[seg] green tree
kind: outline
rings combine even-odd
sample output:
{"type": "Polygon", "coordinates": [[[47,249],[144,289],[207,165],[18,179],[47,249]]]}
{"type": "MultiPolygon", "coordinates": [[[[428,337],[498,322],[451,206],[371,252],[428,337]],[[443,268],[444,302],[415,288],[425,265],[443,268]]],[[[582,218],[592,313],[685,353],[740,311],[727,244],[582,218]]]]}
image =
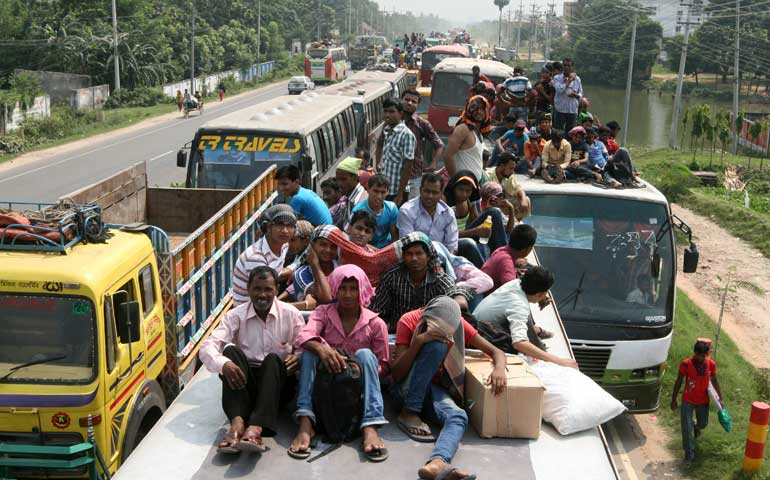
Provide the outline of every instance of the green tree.
{"type": "Polygon", "coordinates": [[[727,145],[730,139],[731,135],[730,116],[730,112],[723,111],[717,128],[719,133],[717,133],[720,143],[721,149],[720,162],[720,166],[724,166],[724,154],[727,148],[727,145]]]}

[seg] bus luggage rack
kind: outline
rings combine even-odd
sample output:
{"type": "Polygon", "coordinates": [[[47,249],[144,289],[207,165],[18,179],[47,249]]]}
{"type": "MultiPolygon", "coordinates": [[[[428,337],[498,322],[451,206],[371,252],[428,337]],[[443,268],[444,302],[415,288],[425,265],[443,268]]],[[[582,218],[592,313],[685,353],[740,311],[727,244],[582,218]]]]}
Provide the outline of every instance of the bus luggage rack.
{"type": "Polygon", "coordinates": [[[580,371],[594,380],[599,380],[603,378],[610,355],[612,351],[612,345],[595,345],[580,343],[578,344],[572,344],[572,349],[580,371]]]}
{"type": "Polygon", "coordinates": [[[63,202],[55,203],[20,202],[0,202],[0,214],[8,214],[0,229],[0,250],[47,251],[64,252],[71,247],[81,242],[104,240],[104,227],[101,217],[101,208],[95,205],[68,204],[63,202]],[[18,219],[14,224],[13,216],[18,219]]]}

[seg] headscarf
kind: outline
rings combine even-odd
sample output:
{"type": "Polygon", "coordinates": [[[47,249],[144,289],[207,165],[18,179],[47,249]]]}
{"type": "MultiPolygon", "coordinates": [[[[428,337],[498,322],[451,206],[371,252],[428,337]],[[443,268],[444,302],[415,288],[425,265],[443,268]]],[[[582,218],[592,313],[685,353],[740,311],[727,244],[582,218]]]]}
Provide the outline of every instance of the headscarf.
{"type": "Polygon", "coordinates": [[[259,218],[259,224],[262,226],[266,224],[281,223],[287,223],[295,226],[297,222],[297,217],[295,212],[291,206],[286,204],[274,204],[264,211],[259,218]]]}
{"type": "Polygon", "coordinates": [[[358,176],[360,168],[361,163],[361,159],[353,157],[348,157],[344,159],[337,165],[336,170],[342,171],[358,176]]]}
{"type": "MultiPolygon", "coordinates": [[[[443,271],[440,263],[427,235],[421,232],[414,232],[377,251],[371,251],[352,242],[344,232],[332,225],[322,225],[315,228],[310,242],[318,238],[325,238],[338,247],[338,257],[341,265],[351,264],[356,265],[362,269],[368,277],[372,286],[376,286],[382,274],[388,269],[399,264],[403,258],[403,249],[407,246],[418,241],[424,242],[428,247],[430,253],[429,269],[435,272],[443,271]]],[[[297,259],[294,264],[295,267],[307,263],[307,248],[297,259]]]]}
{"type": "Polygon", "coordinates": [[[577,134],[581,132],[584,136],[586,133],[585,129],[581,126],[574,126],[568,133],[569,137],[573,137],[577,134]]]}
{"type": "Polygon", "coordinates": [[[488,100],[484,97],[480,95],[475,95],[470,98],[467,103],[465,109],[462,113],[457,124],[464,123],[478,130],[481,134],[485,134],[491,131],[492,127],[490,123],[490,108],[488,100]],[[470,113],[477,108],[484,108],[484,118],[481,122],[477,122],[470,113]]]}
{"type": "Polygon", "coordinates": [[[498,196],[503,193],[503,189],[501,185],[497,182],[490,181],[485,183],[481,187],[480,192],[482,199],[488,199],[493,196],[498,196]]]}
{"type": "Polygon", "coordinates": [[[438,296],[431,300],[426,306],[420,316],[420,321],[417,327],[417,332],[421,331],[421,327],[425,324],[429,327],[433,327],[444,333],[452,343],[443,361],[444,369],[449,381],[447,386],[453,396],[462,399],[464,395],[464,378],[465,374],[464,359],[465,350],[464,339],[464,330],[462,314],[458,303],[448,296],[438,296]]]}
{"type": "Polygon", "coordinates": [[[444,190],[444,196],[448,205],[455,206],[456,202],[454,196],[454,189],[457,184],[461,182],[469,183],[472,187],[472,192],[469,201],[472,202],[479,200],[480,196],[478,182],[478,180],[470,170],[460,170],[449,180],[444,190]]]}
{"type": "Polygon", "coordinates": [[[332,296],[336,301],[338,291],[341,284],[347,279],[352,278],[358,282],[359,294],[359,302],[361,306],[366,307],[369,305],[370,301],[374,294],[374,291],[368,278],[363,270],[355,265],[350,264],[337,267],[328,277],[328,282],[331,289],[332,296]]]}
{"type": "Polygon", "coordinates": [[[300,220],[296,222],[295,232],[295,236],[301,238],[306,239],[304,238],[309,238],[313,235],[314,228],[311,223],[306,220],[300,220]]]}

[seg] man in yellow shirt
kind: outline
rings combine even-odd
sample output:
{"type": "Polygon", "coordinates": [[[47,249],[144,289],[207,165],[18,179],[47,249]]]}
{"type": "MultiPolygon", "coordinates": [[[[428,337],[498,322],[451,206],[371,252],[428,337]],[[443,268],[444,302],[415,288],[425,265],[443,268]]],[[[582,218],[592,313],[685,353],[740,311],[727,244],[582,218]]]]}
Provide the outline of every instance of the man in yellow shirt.
{"type": "Polygon", "coordinates": [[[558,133],[553,131],[551,136],[551,140],[547,142],[543,148],[542,157],[542,177],[549,183],[560,183],[564,181],[564,170],[570,165],[572,154],[572,149],[571,144],[558,133]]]}
{"type": "Polygon", "coordinates": [[[517,157],[509,152],[504,152],[498,158],[498,162],[496,166],[486,169],[483,176],[482,183],[491,182],[497,182],[503,187],[503,191],[507,199],[513,203],[515,208],[517,221],[529,215],[531,211],[530,200],[515,178],[514,173],[518,161],[517,157]]]}

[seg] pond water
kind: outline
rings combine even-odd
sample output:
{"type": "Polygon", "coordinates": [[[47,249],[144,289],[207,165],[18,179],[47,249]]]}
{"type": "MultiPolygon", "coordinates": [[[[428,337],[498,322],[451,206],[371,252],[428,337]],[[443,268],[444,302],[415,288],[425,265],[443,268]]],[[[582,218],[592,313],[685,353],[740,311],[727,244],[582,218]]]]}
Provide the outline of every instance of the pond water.
{"type": "MultiPolygon", "coordinates": [[[[617,120],[624,128],[628,128],[628,144],[633,145],[646,145],[656,148],[668,147],[674,96],[672,92],[648,91],[641,87],[635,86],[631,94],[629,125],[622,125],[624,105],[625,89],[621,88],[596,85],[584,85],[585,93],[590,102],[589,111],[598,116],[603,124],[611,120],[617,120]]],[[[731,102],[704,100],[696,98],[684,98],[683,109],[690,104],[697,104],[708,103],[713,110],[718,109],[731,110],[731,102]]],[[[752,105],[744,101],[741,108],[747,111],[752,111],[752,105]]]]}

